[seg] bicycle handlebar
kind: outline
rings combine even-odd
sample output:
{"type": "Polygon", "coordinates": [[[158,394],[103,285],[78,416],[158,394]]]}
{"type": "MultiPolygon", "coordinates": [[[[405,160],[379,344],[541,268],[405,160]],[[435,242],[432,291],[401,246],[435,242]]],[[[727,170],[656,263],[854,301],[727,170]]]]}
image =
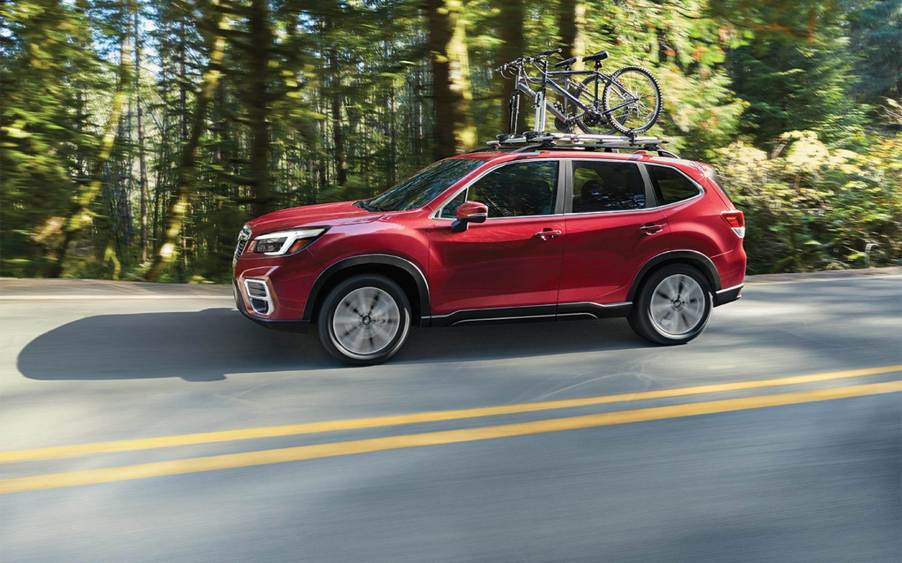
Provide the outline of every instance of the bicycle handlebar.
{"type": "Polygon", "coordinates": [[[562,48],[557,48],[544,51],[533,56],[519,57],[513,60],[503,64],[495,69],[493,70],[500,73],[503,76],[510,71],[529,64],[538,62],[552,55],[562,53],[562,48]]]}
{"type": "Polygon", "coordinates": [[[499,72],[504,76],[507,73],[525,65],[530,61],[530,57],[520,57],[503,64],[493,70],[499,72]]]}
{"type": "Polygon", "coordinates": [[[522,58],[519,58],[512,61],[505,63],[498,67],[492,70],[498,72],[502,72],[506,71],[513,66],[517,66],[521,64],[522,58]]]}
{"type": "Polygon", "coordinates": [[[534,59],[547,57],[554,54],[558,54],[562,53],[563,49],[561,48],[555,48],[557,49],[552,49],[544,51],[533,56],[534,59]]]}

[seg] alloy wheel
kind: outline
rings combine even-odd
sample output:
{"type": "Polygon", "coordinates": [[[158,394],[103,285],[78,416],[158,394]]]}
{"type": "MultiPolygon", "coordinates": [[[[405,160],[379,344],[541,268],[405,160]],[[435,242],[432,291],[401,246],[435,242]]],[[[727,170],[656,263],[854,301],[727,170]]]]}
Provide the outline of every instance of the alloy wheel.
{"type": "Polygon", "coordinates": [[[377,354],[385,349],[392,343],[401,327],[401,311],[395,299],[387,292],[380,288],[368,286],[355,289],[344,296],[335,309],[332,319],[332,333],[337,344],[352,356],[365,357],[377,354]]]}
{"type": "Polygon", "coordinates": [[[704,320],[706,306],[704,292],[700,284],[693,278],[684,274],[673,274],[663,279],[654,290],[649,305],[651,320],[657,330],[668,336],[680,336],[690,333],[704,320]]]}

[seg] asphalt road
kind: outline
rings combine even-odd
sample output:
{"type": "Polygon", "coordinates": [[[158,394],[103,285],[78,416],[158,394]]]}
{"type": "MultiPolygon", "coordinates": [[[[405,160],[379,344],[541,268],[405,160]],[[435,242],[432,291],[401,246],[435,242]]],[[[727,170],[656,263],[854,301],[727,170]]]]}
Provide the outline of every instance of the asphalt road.
{"type": "Polygon", "coordinates": [[[0,280],[0,561],[593,561],[901,561],[902,551],[902,278],[897,270],[877,275],[790,281],[759,280],[747,287],[742,301],[716,309],[705,335],[683,348],[650,347],[636,338],[622,319],[421,330],[388,365],[357,369],[338,366],[321,351],[314,335],[277,334],[250,323],[233,310],[227,288],[93,282],[0,280]]]}

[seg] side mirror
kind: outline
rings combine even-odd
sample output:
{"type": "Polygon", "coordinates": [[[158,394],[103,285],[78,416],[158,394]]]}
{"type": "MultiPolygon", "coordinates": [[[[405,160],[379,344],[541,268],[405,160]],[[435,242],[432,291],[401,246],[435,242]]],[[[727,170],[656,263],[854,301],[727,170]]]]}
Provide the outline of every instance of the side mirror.
{"type": "Polygon", "coordinates": [[[481,223],[485,222],[488,216],[488,209],[486,205],[482,203],[471,201],[466,201],[459,206],[456,211],[456,220],[451,224],[452,231],[457,232],[465,231],[470,223],[481,223]]]}

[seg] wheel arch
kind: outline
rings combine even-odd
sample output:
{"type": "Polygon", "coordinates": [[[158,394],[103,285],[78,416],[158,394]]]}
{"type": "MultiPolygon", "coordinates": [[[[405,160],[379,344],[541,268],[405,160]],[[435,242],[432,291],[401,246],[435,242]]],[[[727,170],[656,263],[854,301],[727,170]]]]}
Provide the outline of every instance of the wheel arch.
{"type": "Polygon", "coordinates": [[[374,254],[350,257],[340,260],[326,268],[316,279],[310,291],[304,311],[303,321],[314,321],[319,309],[330,288],[354,275],[363,274],[380,274],[388,277],[400,285],[407,295],[414,310],[413,315],[418,321],[431,313],[428,283],[421,269],[414,263],[407,259],[398,256],[386,254],[374,254]]]}
{"type": "Polygon", "coordinates": [[[721,289],[721,282],[719,272],[711,259],[703,253],[692,250],[677,250],[658,254],[645,263],[634,278],[627,297],[627,301],[634,302],[639,290],[646,279],[656,270],[666,265],[678,263],[691,265],[697,267],[705,277],[710,285],[711,291],[715,293],[721,289]]]}

